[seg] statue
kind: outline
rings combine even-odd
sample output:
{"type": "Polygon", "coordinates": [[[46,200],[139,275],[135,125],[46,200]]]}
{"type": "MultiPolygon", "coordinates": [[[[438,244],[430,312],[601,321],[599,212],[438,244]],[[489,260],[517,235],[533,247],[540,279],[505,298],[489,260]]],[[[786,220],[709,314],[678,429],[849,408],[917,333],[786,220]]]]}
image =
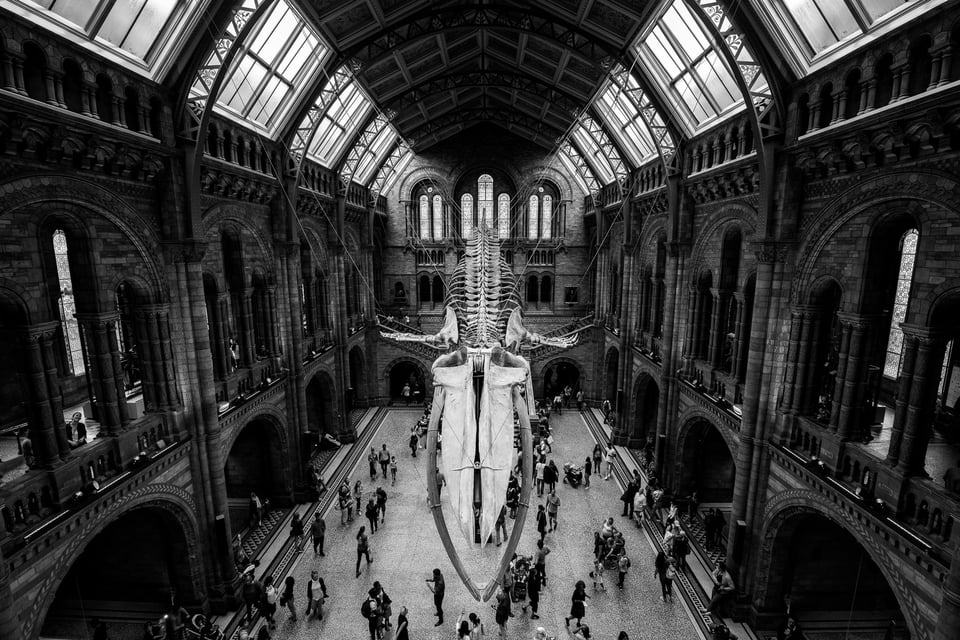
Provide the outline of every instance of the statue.
{"type": "MultiPolygon", "coordinates": [[[[497,517],[504,505],[511,471],[514,466],[514,412],[519,418],[523,465],[520,505],[514,527],[494,576],[502,576],[519,541],[531,487],[532,439],[529,418],[535,411],[529,362],[519,354],[522,345],[573,346],[579,337],[575,334],[559,338],[545,337],[526,329],[522,321],[518,280],[500,253],[496,233],[484,225],[475,229],[455,270],[448,291],[444,325],[436,335],[387,332],[382,337],[399,341],[414,341],[433,346],[443,353],[432,364],[435,391],[427,436],[430,469],[437,465],[437,440],[442,418],[443,439],[442,472],[448,487],[449,503],[463,536],[483,547],[494,533],[497,517]]],[[[452,542],[441,509],[436,474],[428,473],[428,490],[435,521],[446,550],[465,585],[476,599],[488,600],[498,588],[494,578],[478,585],[467,573],[452,542]]]]}

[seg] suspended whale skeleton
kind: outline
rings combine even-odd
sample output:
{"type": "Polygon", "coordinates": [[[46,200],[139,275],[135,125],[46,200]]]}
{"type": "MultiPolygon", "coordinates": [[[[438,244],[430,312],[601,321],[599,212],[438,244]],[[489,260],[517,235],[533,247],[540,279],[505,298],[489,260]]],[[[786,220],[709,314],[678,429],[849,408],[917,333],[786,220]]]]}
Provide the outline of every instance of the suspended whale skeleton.
{"type": "Polygon", "coordinates": [[[437,473],[427,473],[429,500],[441,540],[461,580],[476,599],[487,601],[494,593],[518,544],[529,502],[533,453],[530,418],[535,412],[529,361],[519,355],[521,345],[547,345],[565,348],[576,344],[579,336],[547,337],[527,330],[522,323],[518,282],[509,264],[503,259],[495,231],[483,225],[474,229],[449,285],[444,325],[436,335],[383,332],[385,339],[425,343],[443,352],[432,364],[434,391],[432,411],[427,435],[428,469],[437,468],[437,442],[441,416],[444,442],[441,469],[447,482],[450,507],[466,539],[484,546],[494,532],[497,518],[503,507],[511,471],[515,465],[514,436],[514,411],[519,417],[523,467],[520,501],[515,523],[493,579],[478,585],[467,572],[451,538],[441,508],[437,473]]]}

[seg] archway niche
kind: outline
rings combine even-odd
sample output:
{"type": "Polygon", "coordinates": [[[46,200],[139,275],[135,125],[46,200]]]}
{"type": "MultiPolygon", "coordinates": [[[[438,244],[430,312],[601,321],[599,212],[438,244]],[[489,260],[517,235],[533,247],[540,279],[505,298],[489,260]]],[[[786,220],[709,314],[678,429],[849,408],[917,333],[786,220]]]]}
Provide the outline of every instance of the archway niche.
{"type": "Polygon", "coordinates": [[[129,511],[110,524],[91,540],[67,572],[59,586],[42,625],[40,636],[51,638],[88,638],[91,631],[90,620],[97,617],[107,622],[111,638],[142,637],[144,621],[155,621],[170,610],[171,597],[190,610],[200,605],[194,585],[187,534],[180,520],[165,508],[149,504],[129,511]]]}
{"type": "Polygon", "coordinates": [[[721,511],[732,502],[735,476],[735,465],[733,455],[718,428],[706,420],[698,417],[686,430],[686,434],[681,443],[681,464],[679,482],[675,485],[679,495],[688,495],[695,490],[701,503],[720,507],[721,511]]]}
{"type": "Polygon", "coordinates": [[[425,381],[425,375],[423,367],[412,361],[403,360],[391,367],[388,375],[389,395],[391,400],[403,401],[402,392],[404,385],[409,384],[411,389],[409,401],[413,401],[418,397],[421,401],[424,397],[425,381]],[[420,393],[415,396],[414,392],[419,389],[420,393]]]}
{"type": "Polygon", "coordinates": [[[543,372],[543,398],[551,399],[563,391],[564,388],[569,385],[572,390],[572,396],[575,397],[576,393],[580,388],[581,383],[580,378],[580,370],[576,365],[570,362],[561,361],[548,365],[543,372]]]}
{"type": "Polygon", "coordinates": [[[323,436],[328,434],[336,439],[338,428],[336,417],[336,403],[334,395],[334,383],[331,377],[326,373],[321,371],[314,375],[305,390],[308,430],[310,434],[310,445],[304,453],[308,457],[315,446],[323,442],[323,436]]]}
{"type": "Polygon", "coordinates": [[[26,381],[20,354],[20,334],[27,321],[23,306],[17,298],[4,289],[0,289],[0,350],[9,357],[0,359],[0,428],[19,424],[27,421],[27,397],[23,385],[26,381]]]}
{"type": "Polygon", "coordinates": [[[619,358],[619,351],[616,347],[612,347],[607,352],[605,360],[605,371],[604,382],[603,399],[611,401],[615,408],[618,408],[617,399],[619,358]]]}
{"type": "Polygon", "coordinates": [[[633,421],[629,428],[629,437],[631,441],[637,443],[641,446],[654,436],[655,432],[658,414],[659,394],[659,387],[655,379],[649,373],[642,373],[638,378],[634,387],[633,402],[633,421]]]}
{"type": "Polygon", "coordinates": [[[772,545],[767,587],[761,613],[782,614],[784,602],[789,602],[791,612],[807,633],[814,631],[825,634],[844,631],[852,621],[856,621],[857,638],[905,638],[907,625],[896,597],[885,577],[865,547],[845,528],[823,515],[807,509],[800,509],[785,520],[776,533],[772,545]],[[887,636],[891,626],[899,631],[887,636]]]}
{"type": "Polygon", "coordinates": [[[226,488],[230,506],[231,530],[235,533],[240,532],[250,524],[249,502],[251,493],[255,493],[262,499],[269,499],[273,505],[284,503],[287,491],[283,448],[277,426],[268,418],[258,417],[246,424],[235,440],[227,457],[224,471],[226,488]]]}
{"type": "Polygon", "coordinates": [[[350,386],[347,397],[347,408],[350,409],[354,407],[366,397],[364,386],[364,360],[363,353],[359,346],[354,346],[349,353],[349,372],[350,386]]]}

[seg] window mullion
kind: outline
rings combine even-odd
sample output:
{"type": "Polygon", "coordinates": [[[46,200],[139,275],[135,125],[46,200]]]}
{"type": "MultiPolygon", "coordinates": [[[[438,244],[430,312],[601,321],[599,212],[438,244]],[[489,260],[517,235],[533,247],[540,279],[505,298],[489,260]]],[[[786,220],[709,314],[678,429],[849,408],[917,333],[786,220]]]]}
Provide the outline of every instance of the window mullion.
{"type": "MultiPolygon", "coordinates": [[[[850,11],[857,23],[862,33],[866,33],[872,23],[869,14],[863,4],[863,0],[844,0],[850,11]]],[[[837,38],[838,42],[841,40],[837,38]]]]}
{"type": "MultiPolygon", "coordinates": [[[[96,37],[99,32],[102,28],[104,22],[115,4],[116,0],[101,0],[96,10],[92,13],[87,25],[85,27],[87,34],[92,38],[96,37]]],[[[74,2],[78,0],[68,0],[74,2]]]]}

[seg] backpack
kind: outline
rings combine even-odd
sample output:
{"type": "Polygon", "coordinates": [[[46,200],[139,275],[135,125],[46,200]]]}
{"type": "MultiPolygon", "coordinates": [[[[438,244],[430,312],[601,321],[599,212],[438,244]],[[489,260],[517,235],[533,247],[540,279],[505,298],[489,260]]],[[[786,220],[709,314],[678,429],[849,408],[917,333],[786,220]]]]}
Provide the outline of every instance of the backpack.
{"type": "Polygon", "coordinates": [[[363,617],[368,619],[373,616],[377,603],[373,598],[368,598],[362,603],[361,608],[361,614],[363,617]]]}

